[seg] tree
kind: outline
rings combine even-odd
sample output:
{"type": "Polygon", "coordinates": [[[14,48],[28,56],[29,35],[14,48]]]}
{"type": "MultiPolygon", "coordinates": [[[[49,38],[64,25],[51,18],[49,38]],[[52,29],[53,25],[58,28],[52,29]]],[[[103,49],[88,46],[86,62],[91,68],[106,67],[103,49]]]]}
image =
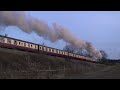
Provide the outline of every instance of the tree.
{"type": "Polygon", "coordinates": [[[76,51],[76,49],[72,46],[70,45],[66,45],[63,49],[63,50],[71,53],[75,53],[76,51]]]}
{"type": "Polygon", "coordinates": [[[100,50],[100,52],[102,55],[102,59],[107,59],[108,55],[104,50],[100,50]]]}
{"type": "Polygon", "coordinates": [[[71,45],[66,45],[63,49],[63,50],[71,53],[75,53],[85,56],[92,57],[88,51],[82,48],[77,48],[71,45]]]}

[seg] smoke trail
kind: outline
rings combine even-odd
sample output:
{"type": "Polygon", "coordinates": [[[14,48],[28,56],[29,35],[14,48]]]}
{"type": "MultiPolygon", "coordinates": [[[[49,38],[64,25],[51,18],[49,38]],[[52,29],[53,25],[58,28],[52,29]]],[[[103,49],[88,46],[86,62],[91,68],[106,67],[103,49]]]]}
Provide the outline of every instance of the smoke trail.
{"type": "Polygon", "coordinates": [[[11,26],[15,26],[19,28],[24,32],[26,33],[30,33],[34,32],[38,35],[45,38],[46,39],[50,40],[52,42],[56,42],[56,41],[61,39],[78,48],[84,48],[94,56],[100,58],[102,57],[100,52],[95,49],[92,45],[91,43],[83,41],[83,40],[77,38],[73,35],[72,34],[69,30],[64,27],[59,25],[55,23],[53,23],[53,27],[49,27],[48,24],[31,16],[27,15],[26,12],[22,11],[0,11],[0,26],[4,27],[11,26]]]}

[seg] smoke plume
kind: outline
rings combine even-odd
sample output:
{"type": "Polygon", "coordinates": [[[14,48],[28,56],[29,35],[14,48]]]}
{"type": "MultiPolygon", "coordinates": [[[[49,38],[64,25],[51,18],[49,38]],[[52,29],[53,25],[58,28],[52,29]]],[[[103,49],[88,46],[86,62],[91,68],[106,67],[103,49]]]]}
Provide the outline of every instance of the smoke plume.
{"type": "Polygon", "coordinates": [[[91,43],[83,41],[84,40],[79,39],[70,32],[69,31],[68,29],[62,26],[57,24],[58,23],[53,23],[53,26],[52,27],[48,26],[48,24],[41,20],[38,20],[38,19],[26,14],[26,12],[22,11],[0,11],[0,26],[3,27],[11,26],[15,26],[19,28],[24,32],[29,34],[30,33],[34,32],[41,37],[42,37],[51,41],[52,42],[56,42],[56,41],[61,39],[70,44],[78,48],[83,48],[87,50],[87,51],[91,53],[91,55],[96,56],[94,57],[100,58],[102,57],[101,53],[95,49],[91,43]]]}

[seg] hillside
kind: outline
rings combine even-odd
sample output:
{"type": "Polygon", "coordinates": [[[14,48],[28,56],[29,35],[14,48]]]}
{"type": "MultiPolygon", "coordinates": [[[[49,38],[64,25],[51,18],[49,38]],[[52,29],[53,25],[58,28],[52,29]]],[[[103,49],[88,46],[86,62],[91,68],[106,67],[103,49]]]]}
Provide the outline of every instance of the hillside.
{"type": "Polygon", "coordinates": [[[39,54],[33,53],[22,51],[14,50],[10,49],[0,48],[0,79],[55,79],[68,78],[69,76],[76,75],[83,75],[84,73],[93,72],[100,70],[101,70],[107,66],[99,64],[92,63],[81,61],[65,59],[63,58],[50,56],[39,54]]]}
{"type": "Polygon", "coordinates": [[[89,72],[81,75],[81,74],[72,75],[71,77],[67,77],[68,80],[68,78],[71,79],[120,79],[120,64],[118,64],[111,66],[107,66],[106,68],[93,72],[89,72]]]}

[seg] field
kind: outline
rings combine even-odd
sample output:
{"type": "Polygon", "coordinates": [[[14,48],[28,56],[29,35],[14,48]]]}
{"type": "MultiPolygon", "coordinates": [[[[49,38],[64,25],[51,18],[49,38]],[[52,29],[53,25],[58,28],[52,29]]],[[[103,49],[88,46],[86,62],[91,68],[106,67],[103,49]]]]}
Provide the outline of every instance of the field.
{"type": "Polygon", "coordinates": [[[93,79],[100,78],[120,78],[120,64],[110,65],[97,64],[83,61],[79,61],[75,60],[66,59],[58,57],[49,56],[41,54],[32,53],[23,51],[14,50],[10,49],[0,48],[0,79],[84,79],[89,78],[93,79]]]}

